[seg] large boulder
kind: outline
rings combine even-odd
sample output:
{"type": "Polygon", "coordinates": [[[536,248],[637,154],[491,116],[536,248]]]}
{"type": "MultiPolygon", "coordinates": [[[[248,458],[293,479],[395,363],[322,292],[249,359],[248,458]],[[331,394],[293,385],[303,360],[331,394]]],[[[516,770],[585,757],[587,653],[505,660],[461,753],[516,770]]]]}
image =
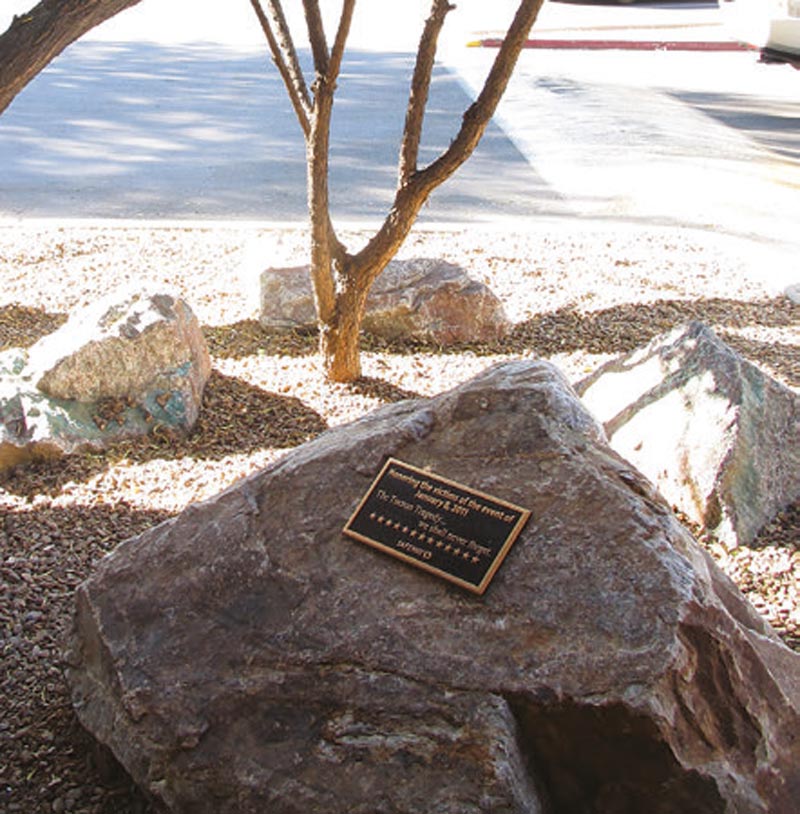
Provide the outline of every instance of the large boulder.
{"type": "MultiPolygon", "coordinates": [[[[500,300],[487,286],[473,279],[459,266],[438,259],[418,258],[410,260],[390,262],[373,286],[369,294],[363,328],[372,334],[391,340],[411,338],[432,341],[445,346],[457,343],[494,341],[506,333],[509,323],[500,300]]],[[[317,325],[309,267],[268,268],[261,274],[261,301],[260,322],[264,327],[310,329],[317,325]]]]}
{"type": "Polygon", "coordinates": [[[197,418],[211,366],[208,350],[198,321],[185,301],[169,294],[147,294],[137,291],[115,294],[73,314],[68,322],[27,350],[10,350],[0,355],[0,471],[32,458],[64,454],[86,446],[102,447],[124,438],[147,434],[156,426],[182,432],[192,427],[197,418]]]}
{"type": "Polygon", "coordinates": [[[233,488],[115,549],[79,589],[66,674],[80,721],[115,753],[137,783],[175,812],[411,813],[654,812],[658,814],[791,814],[800,794],[800,657],[789,651],[675,519],[669,507],[642,476],[608,447],[602,431],[557,370],[543,361],[500,365],[441,397],[393,404],[349,426],[333,429],[233,488]],[[485,595],[477,596],[342,535],[344,525],[389,455],[533,511],[485,595]]]}
{"type": "Polygon", "coordinates": [[[656,339],[644,348],[607,363],[576,387],[586,405],[603,423],[612,447],[641,470],[674,505],[712,534],[731,546],[751,543],[761,528],[786,506],[800,497],[800,396],[749,363],[700,323],[692,323],[656,339]]]}

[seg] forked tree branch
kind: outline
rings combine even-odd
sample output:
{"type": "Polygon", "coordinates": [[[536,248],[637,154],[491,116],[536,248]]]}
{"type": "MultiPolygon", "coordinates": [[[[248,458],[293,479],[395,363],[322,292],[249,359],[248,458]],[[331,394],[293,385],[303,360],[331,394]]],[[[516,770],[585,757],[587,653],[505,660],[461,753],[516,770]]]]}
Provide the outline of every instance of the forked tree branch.
{"type": "Polygon", "coordinates": [[[476,100],[464,114],[459,131],[447,150],[413,179],[412,183],[418,184],[428,194],[456,171],[472,153],[479,142],[505,91],[525,42],[543,4],[543,0],[523,0],[505,37],[481,91],[476,100]]]}
{"type": "Polygon", "coordinates": [[[279,0],[265,0],[271,20],[264,11],[259,0],[250,0],[268,43],[273,60],[283,81],[305,137],[309,137],[311,127],[312,105],[308,90],[281,4],[279,0]]]}
{"type": "MultiPolygon", "coordinates": [[[[342,10],[336,36],[330,57],[327,78],[327,85],[331,93],[335,92],[336,85],[352,21],[356,0],[343,0],[342,10]]],[[[327,235],[328,251],[333,263],[333,267],[336,274],[342,275],[348,259],[348,255],[344,245],[337,236],[328,207],[327,218],[327,235]]]]}
{"type": "Polygon", "coordinates": [[[449,147],[433,162],[424,169],[410,175],[405,183],[398,188],[391,211],[380,229],[364,248],[350,259],[349,272],[353,278],[366,277],[371,284],[407,237],[420,210],[433,190],[450,177],[470,156],[479,142],[507,86],[518,58],[544,0],[522,0],[477,100],[465,111],[460,129],[449,147]]]}
{"type": "Polygon", "coordinates": [[[448,0],[432,0],[431,12],[427,20],[421,37],[411,84],[404,128],[401,145],[398,172],[398,181],[400,186],[404,185],[417,170],[417,165],[425,112],[427,105],[439,36],[448,13],[455,8],[448,0]]]}
{"type": "Polygon", "coordinates": [[[328,82],[334,85],[338,77],[345,48],[351,25],[356,0],[343,0],[343,5],[338,28],[331,54],[328,72],[328,82]]]}
{"type": "Polygon", "coordinates": [[[328,46],[318,0],[303,0],[303,4],[315,69],[317,76],[317,81],[326,81],[329,70],[329,58],[328,46]]]}

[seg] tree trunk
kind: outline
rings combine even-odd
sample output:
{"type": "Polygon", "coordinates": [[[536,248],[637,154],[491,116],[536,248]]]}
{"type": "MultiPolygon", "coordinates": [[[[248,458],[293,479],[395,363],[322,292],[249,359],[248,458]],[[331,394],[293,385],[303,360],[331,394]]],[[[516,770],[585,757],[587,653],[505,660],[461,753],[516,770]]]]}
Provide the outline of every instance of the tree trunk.
{"type": "Polygon", "coordinates": [[[120,12],[137,4],[141,0],[42,0],[28,13],[15,17],[7,31],[0,36],[0,114],[8,107],[18,93],[42,70],[67,47],[91,29],[120,12]]]}
{"type": "Polygon", "coordinates": [[[341,292],[346,288],[342,253],[336,251],[329,209],[329,193],[328,189],[330,126],[334,89],[328,85],[324,76],[318,74],[314,89],[314,106],[310,131],[307,141],[307,182],[311,240],[310,250],[311,272],[320,337],[320,349],[327,376],[336,381],[346,381],[359,377],[358,362],[353,368],[353,353],[342,348],[353,334],[346,326],[350,321],[346,313],[342,319],[341,292]]]}
{"type": "Polygon", "coordinates": [[[369,288],[353,285],[344,292],[337,292],[336,311],[326,320],[319,319],[320,335],[320,350],[324,370],[327,378],[331,381],[345,383],[354,381],[361,377],[360,352],[360,332],[369,288]]]}
{"type": "Polygon", "coordinates": [[[350,382],[360,377],[359,333],[368,289],[360,278],[353,275],[351,260],[338,240],[330,217],[329,183],[330,126],[336,85],[337,65],[332,68],[321,28],[321,21],[317,15],[309,20],[310,39],[315,60],[316,78],[313,87],[314,102],[310,130],[307,140],[308,193],[311,239],[310,253],[312,278],[319,331],[320,352],[326,377],[331,381],[350,382]]]}

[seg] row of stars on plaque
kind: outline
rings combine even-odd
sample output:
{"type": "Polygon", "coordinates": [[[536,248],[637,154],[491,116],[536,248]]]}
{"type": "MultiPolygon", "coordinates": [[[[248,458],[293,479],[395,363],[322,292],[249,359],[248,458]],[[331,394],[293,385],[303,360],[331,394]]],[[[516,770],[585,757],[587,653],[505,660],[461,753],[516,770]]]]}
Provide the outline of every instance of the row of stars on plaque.
{"type": "Polygon", "coordinates": [[[480,558],[468,552],[443,541],[409,527],[374,512],[370,514],[370,519],[408,535],[422,542],[426,542],[454,555],[459,556],[466,560],[470,560],[474,563],[479,563],[480,558]]]}

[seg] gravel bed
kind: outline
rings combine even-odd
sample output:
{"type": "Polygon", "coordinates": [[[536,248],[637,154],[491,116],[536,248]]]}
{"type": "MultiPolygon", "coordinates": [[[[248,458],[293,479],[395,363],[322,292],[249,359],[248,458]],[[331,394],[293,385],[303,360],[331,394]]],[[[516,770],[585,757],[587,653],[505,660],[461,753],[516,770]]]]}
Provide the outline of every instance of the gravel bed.
{"type": "MultiPolygon", "coordinates": [[[[62,677],[60,660],[75,590],[99,558],[126,539],[271,462],[305,440],[387,402],[446,390],[498,360],[533,356],[553,359],[575,381],[615,354],[634,348],[687,319],[704,320],[744,355],[790,387],[800,389],[800,307],[772,291],[756,274],[766,260],[751,246],[704,233],[642,228],[539,228],[513,233],[499,230],[415,231],[400,256],[437,256],[459,263],[497,292],[515,324],[510,336],[497,344],[443,349],[423,344],[389,344],[364,337],[364,379],[352,385],[326,384],[318,369],[313,335],[265,333],[257,323],[257,271],[265,265],[300,264],[305,258],[303,229],[129,225],[65,226],[26,222],[0,225],[0,348],[29,345],[62,323],[69,312],[124,284],[180,291],[203,323],[215,365],[200,420],[189,437],[180,441],[156,437],[118,447],[102,455],[88,454],[27,466],[0,482],[0,813],[11,812],[144,813],[152,810],[107,752],[96,746],[76,722],[62,677]]],[[[800,505],[793,505],[766,528],[754,546],[730,551],[711,540],[699,539],[790,645],[800,652],[800,505]]],[[[353,231],[344,237],[350,245],[365,241],[368,233],[353,231]]]]}

